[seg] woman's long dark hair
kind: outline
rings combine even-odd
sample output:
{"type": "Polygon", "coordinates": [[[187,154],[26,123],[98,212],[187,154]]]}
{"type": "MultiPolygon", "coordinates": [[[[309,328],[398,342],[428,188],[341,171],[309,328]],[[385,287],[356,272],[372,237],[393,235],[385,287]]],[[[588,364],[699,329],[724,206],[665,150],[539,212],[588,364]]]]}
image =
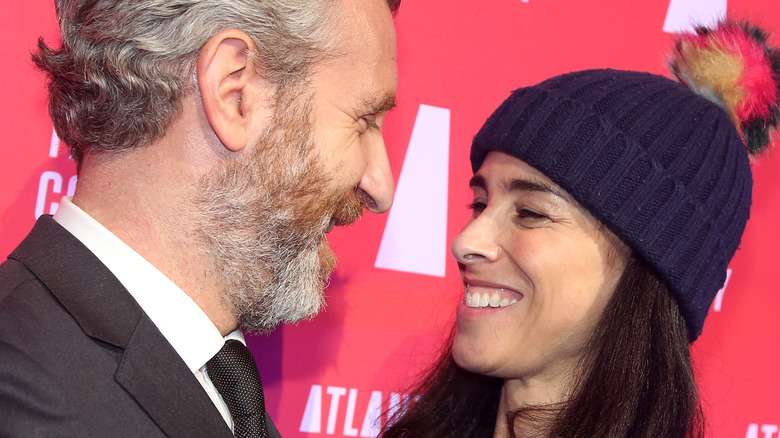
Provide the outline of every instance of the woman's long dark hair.
{"type": "MultiPolygon", "coordinates": [[[[638,257],[631,257],[587,347],[579,367],[580,372],[571,397],[561,405],[528,407],[508,414],[508,423],[530,425],[541,433],[535,436],[571,438],[579,437],[598,438],[696,438],[704,436],[704,423],[690,356],[687,328],[674,299],[649,265],[638,257]]],[[[451,340],[440,360],[412,393],[419,398],[410,409],[389,420],[380,437],[488,438],[493,436],[503,384],[502,379],[474,374],[458,367],[451,356],[451,340]]]]}

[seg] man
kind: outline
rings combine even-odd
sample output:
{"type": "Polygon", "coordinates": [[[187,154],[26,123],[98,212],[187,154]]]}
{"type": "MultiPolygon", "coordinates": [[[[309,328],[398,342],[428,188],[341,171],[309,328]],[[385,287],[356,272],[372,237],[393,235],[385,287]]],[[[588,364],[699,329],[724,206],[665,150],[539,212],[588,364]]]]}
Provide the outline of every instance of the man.
{"type": "MultiPolygon", "coordinates": [[[[313,317],[324,303],[322,290],[335,262],[324,235],[335,225],[349,225],[366,209],[376,213],[387,211],[392,203],[393,183],[381,130],[385,113],[393,106],[397,80],[395,37],[392,18],[400,0],[294,0],[282,1],[210,0],[155,0],[128,2],[101,0],[57,0],[56,6],[63,39],[61,49],[51,50],[41,41],[33,60],[50,78],[50,112],[60,138],[68,145],[79,169],[79,184],[72,200],[65,198],[54,217],[42,216],[31,233],[0,267],[0,436],[209,436],[265,436],[240,430],[232,399],[217,383],[214,362],[231,339],[244,343],[241,331],[268,332],[278,324],[313,317]]],[[[265,418],[268,436],[279,436],[269,419],[265,418]]]]}

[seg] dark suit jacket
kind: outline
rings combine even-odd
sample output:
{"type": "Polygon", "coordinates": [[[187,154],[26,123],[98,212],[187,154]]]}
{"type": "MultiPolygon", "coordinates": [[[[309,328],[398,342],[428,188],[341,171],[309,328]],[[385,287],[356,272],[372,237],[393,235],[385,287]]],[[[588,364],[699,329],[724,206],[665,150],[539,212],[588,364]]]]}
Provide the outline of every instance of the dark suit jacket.
{"type": "MultiPolygon", "coordinates": [[[[49,216],[42,216],[28,236],[0,267],[0,437],[197,437],[230,438],[232,434],[203,388],[175,351],[128,292],[92,253],[49,216]]],[[[268,418],[271,437],[280,436],[268,418]]]]}

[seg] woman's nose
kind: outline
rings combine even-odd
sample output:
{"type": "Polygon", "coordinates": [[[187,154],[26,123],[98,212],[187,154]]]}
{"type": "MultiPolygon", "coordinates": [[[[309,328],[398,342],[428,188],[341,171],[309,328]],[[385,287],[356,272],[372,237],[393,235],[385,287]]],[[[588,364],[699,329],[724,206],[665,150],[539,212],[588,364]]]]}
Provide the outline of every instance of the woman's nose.
{"type": "Polygon", "coordinates": [[[495,261],[498,257],[500,253],[500,247],[497,243],[497,225],[492,217],[488,216],[483,212],[467,224],[454,240],[451,246],[451,251],[458,262],[466,264],[495,261]]]}

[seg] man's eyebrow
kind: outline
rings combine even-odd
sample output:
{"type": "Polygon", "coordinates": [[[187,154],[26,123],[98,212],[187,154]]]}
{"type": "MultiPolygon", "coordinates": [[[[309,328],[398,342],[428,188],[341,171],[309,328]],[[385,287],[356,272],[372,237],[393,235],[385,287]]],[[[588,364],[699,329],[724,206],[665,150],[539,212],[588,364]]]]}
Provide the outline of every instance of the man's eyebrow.
{"type": "Polygon", "coordinates": [[[376,98],[372,99],[365,99],[363,104],[367,112],[371,114],[377,114],[389,111],[396,107],[395,94],[388,92],[376,98]]]}

